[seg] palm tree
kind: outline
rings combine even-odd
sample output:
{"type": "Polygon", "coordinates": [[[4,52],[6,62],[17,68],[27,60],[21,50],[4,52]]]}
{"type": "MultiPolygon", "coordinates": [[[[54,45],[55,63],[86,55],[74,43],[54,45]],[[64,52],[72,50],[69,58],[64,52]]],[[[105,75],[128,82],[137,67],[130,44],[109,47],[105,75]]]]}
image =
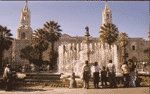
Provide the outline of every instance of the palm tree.
{"type": "Polygon", "coordinates": [[[48,52],[52,54],[50,58],[50,62],[53,63],[53,61],[56,61],[54,60],[58,58],[53,58],[54,56],[54,43],[59,40],[59,39],[61,36],[60,30],[61,31],[63,30],[59,29],[60,25],[58,25],[58,22],[50,21],[51,22],[46,22],[46,24],[44,24],[44,31],[46,31],[46,39],[49,43],[50,41],[50,52],[48,52]]]}
{"type": "Polygon", "coordinates": [[[111,48],[112,42],[113,44],[116,40],[119,34],[118,28],[116,28],[116,25],[111,23],[106,23],[108,24],[104,24],[104,25],[100,27],[100,33],[99,31],[100,35],[100,39],[101,38],[103,43],[108,43],[109,45],[110,50],[111,48]]]}
{"type": "Polygon", "coordinates": [[[128,44],[128,39],[129,39],[128,35],[124,32],[121,32],[117,39],[117,41],[120,45],[121,48],[122,46],[122,51],[123,55],[122,53],[123,57],[123,64],[126,60],[126,56],[125,54],[126,52],[126,48],[125,48],[128,44]]]}
{"type": "Polygon", "coordinates": [[[39,62],[38,63],[40,64],[41,63],[42,63],[43,60],[42,60],[42,53],[47,50],[49,46],[48,42],[46,42],[46,37],[45,36],[46,34],[45,34],[46,32],[43,29],[38,29],[34,31],[33,36],[32,36],[32,41],[31,41],[31,44],[33,45],[35,50],[36,50],[36,52],[39,52],[40,56],[39,56],[39,62]],[[39,63],[39,62],[41,62],[39,63]]]}
{"type": "Polygon", "coordinates": [[[7,50],[11,47],[13,38],[10,37],[14,35],[13,34],[9,32],[12,30],[7,29],[7,26],[4,27],[0,25],[0,46],[1,44],[0,51],[0,69],[2,69],[2,59],[4,50],[7,50]]]}

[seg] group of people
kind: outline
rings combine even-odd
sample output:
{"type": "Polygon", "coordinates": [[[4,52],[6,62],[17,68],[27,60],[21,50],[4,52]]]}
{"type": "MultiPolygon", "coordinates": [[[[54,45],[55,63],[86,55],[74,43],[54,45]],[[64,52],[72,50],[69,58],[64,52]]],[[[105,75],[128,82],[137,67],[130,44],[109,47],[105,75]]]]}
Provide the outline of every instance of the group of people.
{"type": "MultiPolygon", "coordinates": [[[[85,65],[86,64],[83,68],[83,78],[84,88],[88,88],[87,89],[89,88],[89,81],[91,76],[93,77],[94,85],[95,88],[99,88],[99,82],[100,76],[99,78],[100,67],[98,66],[98,62],[95,62],[94,65],[90,68],[89,64],[88,66],[88,61],[85,61],[85,65]]],[[[109,63],[106,68],[103,66],[101,72],[101,84],[102,82],[101,86],[103,87],[103,83],[105,82],[105,86],[107,87],[107,79],[108,81],[109,79],[110,87],[117,87],[115,79],[115,66],[116,65],[112,64],[112,60],[109,60],[109,63]],[[108,80],[107,77],[107,72],[108,74],[108,80]]]]}
{"type": "MultiPolygon", "coordinates": [[[[88,89],[89,87],[89,81],[92,76],[93,78],[94,86],[95,88],[99,88],[99,81],[101,77],[101,87],[103,87],[104,82],[106,87],[107,87],[107,81],[109,82],[110,86],[110,88],[116,88],[117,86],[116,75],[116,71],[115,66],[112,62],[112,60],[109,60],[109,63],[105,66],[107,67],[103,66],[101,70],[99,66],[98,67],[98,62],[95,62],[93,66],[91,67],[89,66],[88,61],[85,61],[85,65],[86,64],[83,68],[83,73],[82,71],[83,77],[83,87],[88,89]],[[108,74],[108,78],[107,76],[108,74]],[[102,75],[99,75],[100,74],[102,75]]],[[[135,70],[136,66],[133,61],[134,60],[129,59],[127,63],[127,61],[123,64],[121,68],[123,72],[124,86],[124,87],[128,87],[130,86],[135,87],[135,70]]]]}
{"type": "Polygon", "coordinates": [[[136,72],[137,74],[136,68],[136,64],[132,61],[134,60],[129,59],[127,63],[127,61],[125,62],[124,63],[121,68],[123,72],[124,83],[124,87],[129,87],[130,86],[134,87],[137,85],[135,84],[136,78],[136,72]]]}

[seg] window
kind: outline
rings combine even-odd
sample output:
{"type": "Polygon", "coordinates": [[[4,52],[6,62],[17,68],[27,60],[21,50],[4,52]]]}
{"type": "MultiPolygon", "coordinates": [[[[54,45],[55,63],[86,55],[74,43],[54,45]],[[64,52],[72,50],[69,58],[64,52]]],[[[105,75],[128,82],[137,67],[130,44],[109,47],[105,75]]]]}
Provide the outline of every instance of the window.
{"type": "Polygon", "coordinates": [[[132,46],[132,50],[135,50],[135,46],[132,46]]]}
{"type": "Polygon", "coordinates": [[[25,34],[24,31],[21,35],[21,38],[24,39],[25,38],[25,34]]]}
{"type": "Polygon", "coordinates": [[[24,15],[24,21],[26,19],[24,15]]]}
{"type": "Polygon", "coordinates": [[[95,51],[95,43],[93,46],[93,50],[95,51]]]}
{"type": "Polygon", "coordinates": [[[109,14],[107,14],[106,18],[109,19],[109,14]]]}

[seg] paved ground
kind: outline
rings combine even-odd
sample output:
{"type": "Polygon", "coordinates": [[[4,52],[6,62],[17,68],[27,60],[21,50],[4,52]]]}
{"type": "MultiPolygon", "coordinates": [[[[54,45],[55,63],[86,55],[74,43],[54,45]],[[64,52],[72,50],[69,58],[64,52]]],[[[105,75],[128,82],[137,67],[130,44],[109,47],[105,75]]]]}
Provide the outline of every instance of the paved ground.
{"type": "Polygon", "coordinates": [[[30,94],[28,93],[32,94],[30,93],[35,94],[148,94],[150,93],[149,88],[150,87],[144,87],[128,88],[119,88],[111,89],[109,88],[105,89],[107,88],[103,89],[88,89],[78,88],[74,89],[62,88],[52,88],[46,87],[42,89],[34,89],[26,91],[18,90],[20,91],[13,91],[7,92],[3,90],[0,90],[0,94],[30,94]]]}
{"type": "MultiPolygon", "coordinates": [[[[29,86],[26,88],[24,88],[12,91],[7,92],[1,89],[0,92],[0,94],[28,94],[26,93],[30,94],[28,93],[37,94],[150,94],[150,90],[149,87],[144,87],[128,88],[115,88],[113,89],[109,88],[97,89],[89,88],[91,89],[76,88],[72,89],[66,88],[53,88],[49,86],[45,87],[47,86],[44,87],[40,86],[29,87],[29,86]]],[[[91,84],[93,84],[92,82],[91,84]]]]}

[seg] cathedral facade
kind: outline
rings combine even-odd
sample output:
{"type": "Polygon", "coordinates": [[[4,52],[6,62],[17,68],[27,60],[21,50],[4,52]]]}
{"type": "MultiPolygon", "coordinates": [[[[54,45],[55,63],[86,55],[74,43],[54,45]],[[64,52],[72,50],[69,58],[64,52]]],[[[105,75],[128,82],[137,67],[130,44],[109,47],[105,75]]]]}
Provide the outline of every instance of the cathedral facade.
{"type": "MultiPolygon", "coordinates": [[[[123,63],[122,53],[122,49],[117,41],[112,44],[111,46],[111,50],[110,51],[109,46],[107,43],[103,43],[103,42],[100,37],[98,38],[93,38],[91,35],[89,38],[89,48],[86,42],[86,37],[81,37],[75,36],[77,37],[72,37],[68,35],[64,35],[61,37],[67,40],[62,41],[60,46],[59,47],[59,72],[64,73],[70,73],[74,70],[76,75],[81,75],[82,69],[86,60],[88,60],[88,52],[89,54],[89,62],[91,66],[94,62],[98,62],[98,64],[102,69],[102,66],[106,66],[109,62],[110,58],[113,62],[111,63],[115,64],[116,68],[116,72],[118,73],[122,72],[121,70],[121,66],[123,63]],[[89,52],[88,50],[89,49],[89,52]]],[[[149,41],[147,41],[142,38],[129,38],[128,40],[129,42],[127,46],[126,47],[126,53],[128,53],[127,61],[130,57],[131,60],[132,58],[134,62],[141,62],[145,61],[148,62],[149,58],[148,54],[144,53],[144,49],[148,48],[149,46],[149,41]]],[[[102,14],[103,16],[102,21],[102,25],[103,25],[107,23],[113,23],[112,20],[112,12],[108,6],[107,1],[106,4],[105,9],[104,9],[102,14]]]]}
{"type": "MultiPolygon", "coordinates": [[[[66,34],[63,34],[60,38],[60,40],[55,43],[54,46],[54,50],[58,50],[59,54],[57,62],[58,66],[58,69],[63,72],[66,72],[67,66],[66,67],[67,64],[71,66],[71,62],[76,62],[73,64],[80,66],[76,63],[79,62],[84,62],[84,60],[87,60],[86,54],[87,48],[87,46],[85,42],[84,42],[86,38],[83,36],[75,36],[73,37],[66,34]]],[[[29,9],[28,8],[27,1],[24,8],[21,12],[20,26],[17,29],[17,36],[18,37],[14,38],[13,43],[10,49],[4,52],[4,57],[8,57],[10,60],[9,62],[15,65],[23,65],[28,62],[30,62],[27,60],[22,60],[20,57],[20,50],[24,48],[29,45],[31,40],[33,31],[31,27],[30,26],[31,20],[30,22],[31,14],[31,13],[29,9]]],[[[99,36],[99,38],[98,38],[90,36],[89,39],[90,43],[89,44],[90,54],[90,58],[89,60],[91,63],[96,61],[99,62],[99,65],[105,66],[108,62],[109,59],[113,59],[113,63],[120,67],[122,60],[122,50],[120,46],[119,48],[119,43],[115,42],[113,44],[111,48],[112,52],[110,53],[109,54],[108,44],[104,43],[106,44],[102,45],[103,44],[99,36]]],[[[136,61],[141,61],[148,60],[149,55],[143,52],[144,49],[149,47],[149,41],[142,38],[129,38],[129,42],[127,46],[126,47],[126,51],[129,55],[129,57],[127,59],[131,58],[135,60],[136,61]]],[[[112,12],[109,8],[107,2],[105,8],[102,13],[103,16],[102,23],[113,23],[112,20],[112,12]]],[[[47,57],[46,53],[49,49],[47,51],[43,52],[43,59],[47,61],[47,57]]]]}

